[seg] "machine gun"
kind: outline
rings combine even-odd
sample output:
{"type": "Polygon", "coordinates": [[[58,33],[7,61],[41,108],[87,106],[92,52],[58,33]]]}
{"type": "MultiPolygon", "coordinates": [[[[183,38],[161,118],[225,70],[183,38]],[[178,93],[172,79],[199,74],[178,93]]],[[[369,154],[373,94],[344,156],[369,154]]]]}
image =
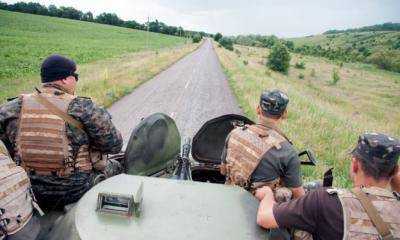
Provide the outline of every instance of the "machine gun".
{"type": "Polygon", "coordinates": [[[182,147],[180,156],[177,157],[176,166],[172,176],[171,179],[182,180],[192,180],[191,170],[191,166],[189,158],[189,156],[191,149],[191,139],[189,138],[188,137],[182,147]]]}

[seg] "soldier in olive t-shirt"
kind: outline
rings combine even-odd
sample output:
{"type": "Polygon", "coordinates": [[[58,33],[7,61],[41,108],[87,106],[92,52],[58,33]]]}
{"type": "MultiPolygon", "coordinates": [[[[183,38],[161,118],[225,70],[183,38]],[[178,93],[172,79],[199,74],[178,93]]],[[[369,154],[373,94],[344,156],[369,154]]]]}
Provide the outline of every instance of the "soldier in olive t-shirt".
{"type": "Polygon", "coordinates": [[[300,197],[304,192],[302,185],[300,170],[300,160],[296,151],[290,141],[278,127],[279,123],[285,119],[287,115],[287,105],[289,100],[286,94],[279,90],[264,91],[260,97],[260,102],[257,108],[258,120],[258,124],[240,126],[236,126],[228,136],[225,143],[225,147],[221,157],[221,173],[227,176],[227,184],[239,185],[252,192],[258,188],[267,185],[274,188],[279,187],[283,187],[290,188],[294,198],[300,197]]]}

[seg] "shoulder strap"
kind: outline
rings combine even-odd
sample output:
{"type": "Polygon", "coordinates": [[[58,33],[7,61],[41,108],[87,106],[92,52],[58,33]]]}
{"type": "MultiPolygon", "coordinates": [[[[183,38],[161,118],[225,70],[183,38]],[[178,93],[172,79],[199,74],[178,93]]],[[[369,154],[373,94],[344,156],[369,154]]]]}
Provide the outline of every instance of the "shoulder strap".
{"type": "Polygon", "coordinates": [[[44,106],[55,115],[56,115],[61,118],[66,122],[83,131],[84,127],[83,124],[78,121],[67,114],[63,111],[61,110],[47,99],[38,93],[37,93],[33,95],[38,102],[44,106]]]}
{"type": "Polygon", "coordinates": [[[379,214],[377,210],[372,203],[365,192],[363,192],[361,188],[353,188],[352,191],[361,203],[367,214],[373,223],[377,230],[382,240],[393,240],[394,238],[387,223],[384,222],[382,218],[379,214]]]}

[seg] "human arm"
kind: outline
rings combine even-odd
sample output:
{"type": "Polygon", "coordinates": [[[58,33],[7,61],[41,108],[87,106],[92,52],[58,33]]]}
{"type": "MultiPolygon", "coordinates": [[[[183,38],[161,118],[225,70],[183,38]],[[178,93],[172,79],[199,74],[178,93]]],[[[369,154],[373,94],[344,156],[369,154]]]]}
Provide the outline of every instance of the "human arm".
{"type": "Polygon", "coordinates": [[[294,200],[295,199],[296,199],[304,195],[305,193],[305,191],[303,187],[301,185],[300,187],[292,188],[290,188],[292,192],[294,200]]]}
{"type": "Polygon", "coordinates": [[[265,228],[269,229],[274,228],[278,228],[278,225],[275,218],[273,214],[273,207],[276,202],[272,191],[270,187],[266,186],[256,190],[255,196],[260,202],[259,207],[257,213],[257,224],[262,227],[265,228]]]}
{"type": "Polygon", "coordinates": [[[6,146],[12,157],[14,154],[13,150],[15,146],[14,146],[17,133],[18,119],[20,114],[22,102],[22,98],[14,98],[0,106],[0,139],[6,146]]]}
{"type": "Polygon", "coordinates": [[[93,149],[99,151],[103,153],[117,153],[121,150],[123,141],[120,132],[116,128],[112,122],[110,114],[105,109],[100,107],[93,103],[91,99],[79,97],[76,97],[71,103],[68,109],[68,114],[69,114],[81,122],[84,126],[85,131],[89,137],[90,144],[93,149]]]}

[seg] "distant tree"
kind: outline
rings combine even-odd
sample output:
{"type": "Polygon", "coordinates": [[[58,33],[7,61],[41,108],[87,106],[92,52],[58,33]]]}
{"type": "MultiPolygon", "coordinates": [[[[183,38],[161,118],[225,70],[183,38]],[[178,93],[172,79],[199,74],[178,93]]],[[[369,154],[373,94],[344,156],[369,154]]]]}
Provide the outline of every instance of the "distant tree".
{"type": "Polygon", "coordinates": [[[290,65],[290,61],[291,57],[289,52],[286,46],[285,46],[281,43],[278,42],[272,47],[271,52],[267,58],[267,66],[271,69],[275,71],[284,72],[282,73],[287,73],[290,65]]]}
{"type": "Polygon", "coordinates": [[[59,8],[59,15],[60,13],[59,17],[73,19],[80,20],[82,17],[83,13],[80,11],[72,7],[63,7],[63,6],[59,8]]]}
{"type": "Polygon", "coordinates": [[[218,42],[222,37],[223,37],[221,33],[216,33],[214,37],[214,40],[218,42]]]}
{"type": "Polygon", "coordinates": [[[93,15],[90,11],[85,13],[82,15],[82,16],[81,20],[91,22],[95,21],[94,20],[93,15]]]}
{"type": "Polygon", "coordinates": [[[97,16],[95,21],[99,23],[108,24],[110,25],[121,26],[123,25],[124,21],[119,18],[115,13],[103,13],[97,16]]]}
{"type": "Polygon", "coordinates": [[[61,16],[61,14],[58,8],[54,5],[49,5],[48,10],[48,12],[50,16],[59,17],[61,16]]]}
{"type": "Polygon", "coordinates": [[[274,46],[275,44],[279,42],[279,40],[276,36],[272,35],[270,36],[266,36],[262,38],[261,37],[261,42],[263,47],[270,48],[274,46]]]}
{"type": "Polygon", "coordinates": [[[128,20],[130,21],[125,21],[123,24],[124,27],[135,29],[142,29],[141,23],[140,25],[138,22],[137,22],[133,20],[128,20]]]}
{"type": "Polygon", "coordinates": [[[294,42],[293,41],[285,40],[287,41],[283,40],[285,45],[288,49],[292,51],[294,48],[294,42]]]}
{"type": "Polygon", "coordinates": [[[201,41],[202,37],[200,34],[196,34],[192,36],[192,39],[193,43],[197,43],[201,41]]]}
{"type": "Polygon", "coordinates": [[[149,31],[154,32],[160,32],[161,28],[160,29],[160,25],[158,21],[159,20],[156,20],[152,22],[149,22],[149,31]]]}
{"type": "Polygon", "coordinates": [[[7,10],[8,10],[8,4],[4,2],[0,2],[0,9],[7,10]]]}
{"type": "Polygon", "coordinates": [[[226,37],[222,37],[219,41],[220,44],[225,48],[231,51],[233,51],[234,47],[233,49],[233,42],[230,38],[226,37]]]}

